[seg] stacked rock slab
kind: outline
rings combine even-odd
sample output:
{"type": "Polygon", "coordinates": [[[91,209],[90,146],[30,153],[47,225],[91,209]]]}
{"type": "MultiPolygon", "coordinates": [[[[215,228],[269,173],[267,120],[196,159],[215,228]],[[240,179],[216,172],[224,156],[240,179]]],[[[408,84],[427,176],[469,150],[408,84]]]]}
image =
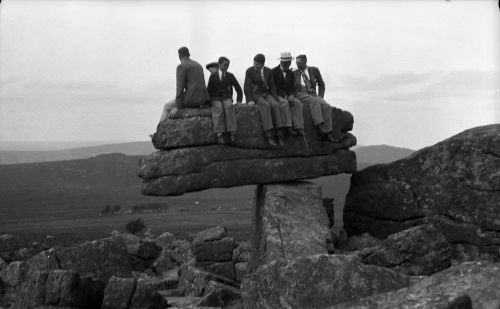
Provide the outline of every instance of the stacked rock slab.
{"type": "Polygon", "coordinates": [[[485,259],[500,262],[500,123],[471,129],[415,153],[409,157],[389,164],[372,166],[353,175],[344,211],[344,227],[350,236],[367,232],[382,239],[389,235],[426,222],[432,222],[451,244],[452,258],[460,260],[485,259]]]}
{"type": "Polygon", "coordinates": [[[332,108],[333,127],[343,139],[336,144],[321,139],[311,120],[310,109],[304,107],[305,133],[304,137],[299,135],[288,138],[283,148],[270,146],[265,138],[257,108],[244,105],[234,105],[237,124],[236,141],[228,145],[219,145],[213,132],[210,108],[194,109],[182,109],[177,118],[169,118],[159,124],[156,132],[151,140],[158,151],[140,160],[137,173],[143,180],[143,193],[147,195],[176,195],[216,187],[228,187],[252,184],[277,183],[337,174],[354,172],[356,168],[355,154],[348,149],[356,144],[356,138],[347,131],[352,130],[353,118],[350,113],[336,108],[332,108]]]}
{"type": "Polygon", "coordinates": [[[318,254],[324,254],[328,253],[326,245],[329,232],[329,223],[328,216],[324,207],[321,192],[321,186],[309,182],[295,182],[287,184],[261,185],[257,186],[253,215],[253,235],[251,258],[249,267],[251,271],[262,265],[277,259],[293,259],[318,254]]]}
{"type": "Polygon", "coordinates": [[[233,238],[227,236],[227,230],[223,227],[215,227],[201,232],[197,234],[193,241],[193,254],[196,259],[196,263],[195,266],[206,271],[234,280],[235,280],[235,272],[234,263],[232,259],[235,242],[233,238]]]}

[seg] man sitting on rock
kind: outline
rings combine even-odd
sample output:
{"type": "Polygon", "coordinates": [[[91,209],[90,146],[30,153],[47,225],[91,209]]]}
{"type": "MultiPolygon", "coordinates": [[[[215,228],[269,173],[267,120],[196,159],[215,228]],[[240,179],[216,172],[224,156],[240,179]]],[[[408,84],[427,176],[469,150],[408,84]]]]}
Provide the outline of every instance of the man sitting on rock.
{"type": "Polygon", "coordinates": [[[294,79],[294,74],[290,69],[292,57],[290,52],[283,52],[279,58],[280,64],[274,68],[272,70],[277,89],[277,98],[281,105],[289,105],[290,108],[283,111],[284,116],[291,119],[286,119],[286,123],[293,122],[293,129],[289,127],[289,133],[294,134],[298,133],[303,134],[304,125],[303,114],[303,107],[301,101],[295,98],[296,90],[294,79]]]}
{"type": "Polygon", "coordinates": [[[276,85],[271,70],[264,66],[266,57],[262,54],[257,54],[254,58],[254,65],[246,70],[244,86],[244,90],[247,103],[251,106],[256,104],[260,114],[261,120],[267,141],[270,145],[275,146],[279,145],[284,147],[284,128],[292,126],[291,119],[288,124],[282,114],[284,110],[289,109],[288,103],[283,107],[276,99],[276,85]],[[273,128],[275,129],[278,143],[275,141],[273,128]]]}
{"type": "Polygon", "coordinates": [[[210,75],[207,88],[212,106],[212,116],[214,132],[217,136],[219,144],[226,144],[224,133],[229,133],[229,138],[231,142],[235,142],[236,120],[233,110],[233,101],[232,97],[233,93],[233,86],[237,93],[236,103],[242,103],[243,92],[238,82],[233,74],[227,71],[230,63],[229,59],[225,57],[220,57],[218,63],[219,71],[210,75]]]}
{"type": "Polygon", "coordinates": [[[309,105],[313,122],[322,136],[332,142],[338,142],[341,138],[341,134],[340,130],[333,131],[332,122],[332,107],[324,100],[325,84],[318,68],[316,67],[307,66],[307,59],[306,55],[300,55],[296,57],[296,63],[298,70],[294,71],[295,84],[297,89],[298,89],[296,97],[303,103],[309,105]],[[318,87],[318,93],[316,90],[318,87]]]}
{"type": "Polygon", "coordinates": [[[161,122],[168,117],[175,117],[179,109],[187,107],[202,107],[208,100],[208,96],[202,66],[197,62],[190,59],[189,49],[186,47],[181,47],[178,51],[179,58],[181,62],[177,67],[176,74],[176,96],[175,100],[166,103],[160,121],[161,122]]]}

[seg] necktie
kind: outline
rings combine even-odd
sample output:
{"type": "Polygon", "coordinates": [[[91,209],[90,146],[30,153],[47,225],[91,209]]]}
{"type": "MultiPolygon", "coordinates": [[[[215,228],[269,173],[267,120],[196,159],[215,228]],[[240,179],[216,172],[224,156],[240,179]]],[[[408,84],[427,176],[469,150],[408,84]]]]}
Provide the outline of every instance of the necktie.
{"type": "Polygon", "coordinates": [[[301,74],[303,78],[304,82],[305,85],[308,90],[312,88],[310,80],[307,77],[304,71],[301,71],[301,74]]]}
{"type": "Polygon", "coordinates": [[[262,68],[260,71],[261,78],[264,84],[266,89],[270,88],[269,87],[265,79],[264,75],[264,71],[262,68]]]}
{"type": "Polygon", "coordinates": [[[225,78],[225,72],[222,72],[222,80],[226,79],[225,78]]]}

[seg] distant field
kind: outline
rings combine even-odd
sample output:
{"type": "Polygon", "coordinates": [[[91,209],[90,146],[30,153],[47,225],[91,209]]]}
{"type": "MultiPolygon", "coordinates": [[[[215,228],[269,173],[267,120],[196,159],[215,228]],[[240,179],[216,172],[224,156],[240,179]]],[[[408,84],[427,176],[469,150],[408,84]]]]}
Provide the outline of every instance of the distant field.
{"type": "MultiPolygon", "coordinates": [[[[155,234],[167,231],[183,236],[216,225],[225,225],[234,237],[245,238],[250,235],[251,213],[254,186],[247,186],[225,189],[214,189],[191,193],[176,197],[159,197],[143,196],[140,192],[141,181],[136,175],[136,164],[140,157],[112,154],[98,156],[92,159],[10,165],[0,165],[0,233],[10,233],[20,235],[73,235],[70,237],[84,240],[107,236],[113,229],[124,231],[125,224],[132,219],[141,217],[155,234]],[[118,205],[124,210],[140,204],[163,203],[169,206],[169,212],[152,214],[99,216],[100,211],[107,205],[118,205]]],[[[341,224],[341,213],[345,196],[348,189],[350,175],[339,175],[319,178],[315,181],[323,186],[323,196],[336,198],[337,224],[341,224]]]]}
{"type": "MultiPolygon", "coordinates": [[[[249,238],[251,231],[251,209],[255,185],[223,189],[213,189],[186,194],[176,197],[160,197],[144,196],[140,193],[141,181],[136,175],[136,165],[141,156],[129,156],[115,153],[98,156],[88,159],[35,163],[0,165],[0,234],[8,233],[28,239],[39,239],[49,235],[60,237],[63,241],[72,242],[93,239],[106,236],[113,230],[124,231],[125,223],[136,218],[142,218],[153,232],[157,234],[167,231],[182,237],[194,232],[216,225],[225,225],[231,234],[239,239],[249,238]],[[123,210],[150,203],[161,203],[169,206],[166,213],[100,216],[100,212],[108,205],[113,206],[118,205],[123,210]]],[[[313,179],[323,188],[323,197],[333,197],[335,201],[335,225],[342,225],[342,210],[350,182],[350,175],[344,174],[313,179]]],[[[406,155],[408,151],[388,146],[362,147],[356,150],[366,162],[358,162],[358,169],[364,168],[372,162],[394,160],[406,155]]],[[[100,151],[106,151],[105,147],[99,147],[100,151]]]]}

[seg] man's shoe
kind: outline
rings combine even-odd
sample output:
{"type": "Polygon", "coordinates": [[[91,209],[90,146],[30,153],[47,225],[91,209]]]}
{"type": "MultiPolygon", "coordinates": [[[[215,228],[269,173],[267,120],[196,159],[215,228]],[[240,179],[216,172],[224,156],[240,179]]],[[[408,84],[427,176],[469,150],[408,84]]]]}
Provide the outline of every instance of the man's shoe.
{"type": "Polygon", "coordinates": [[[299,133],[291,127],[287,127],[288,135],[291,136],[296,135],[299,133]]]}
{"type": "Polygon", "coordinates": [[[266,141],[268,141],[268,143],[274,147],[276,147],[279,145],[272,139],[270,138],[266,141]]]}
{"type": "Polygon", "coordinates": [[[329,141],[333,143],[337,141],[333,138],[333,137],[331,133],[327,133],[329,134],[325,134],[324,137],[329,141]]]}
{"type": "Polygon", "coordinates": [[[218,135],[217,133],[218,143],[222,145],[225,144],[226,144],[226,142],[222,133],[219,133],[218,135]]]}

